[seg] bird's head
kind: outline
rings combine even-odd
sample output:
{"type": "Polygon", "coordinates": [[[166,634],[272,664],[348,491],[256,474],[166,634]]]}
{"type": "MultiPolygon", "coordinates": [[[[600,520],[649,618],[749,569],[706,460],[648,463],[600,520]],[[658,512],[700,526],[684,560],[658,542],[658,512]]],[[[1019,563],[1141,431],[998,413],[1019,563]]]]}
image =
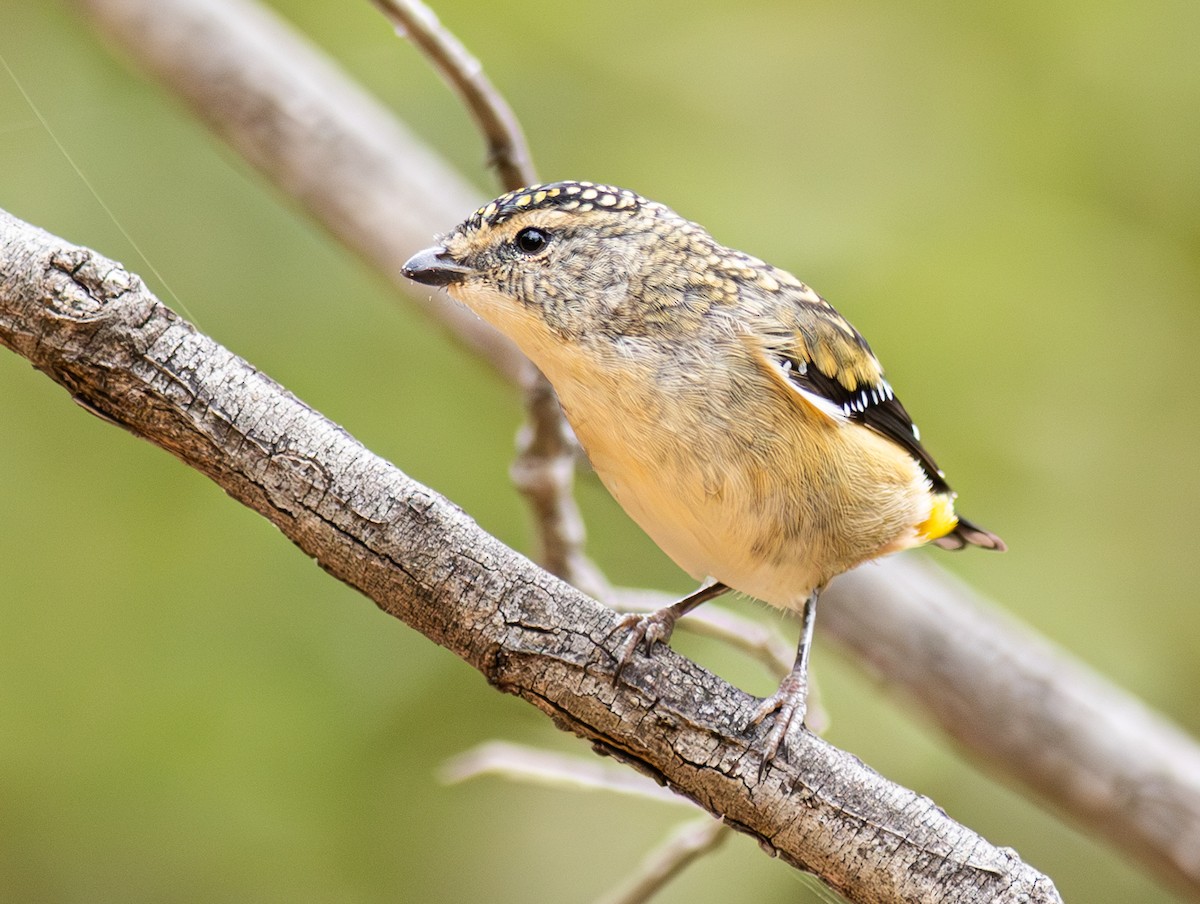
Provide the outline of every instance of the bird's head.
{"type": "Polygon", "coordinates": [[[714,295],[713,253],[720,248],[701,227],[689,222],[666,207],[625,189],[585,182],[558,182],[512,191],[480,208],[433,247],[414,255],[402,268],[405,276],[423,284],[441,286],[532,354],[538,344],[582,341],[590,337],[634,336],[659,331],[683,310],[699,315],[696,299],[714,295]]]}

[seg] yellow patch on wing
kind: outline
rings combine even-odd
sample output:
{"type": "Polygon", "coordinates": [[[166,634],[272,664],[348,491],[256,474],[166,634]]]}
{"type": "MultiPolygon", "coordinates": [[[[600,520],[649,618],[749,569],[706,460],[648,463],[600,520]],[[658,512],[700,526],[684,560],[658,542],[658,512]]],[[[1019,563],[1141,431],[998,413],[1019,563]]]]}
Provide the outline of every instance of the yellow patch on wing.
{"type": "Polygon", "coordinates": [[[947,493],[938,493],[933,495],[930,513],[927,519],[917,526],[917,532],[924,542],[930,542],[945,536],[955,529],[959,523],[954,508],[954,497],[947,493]]]}

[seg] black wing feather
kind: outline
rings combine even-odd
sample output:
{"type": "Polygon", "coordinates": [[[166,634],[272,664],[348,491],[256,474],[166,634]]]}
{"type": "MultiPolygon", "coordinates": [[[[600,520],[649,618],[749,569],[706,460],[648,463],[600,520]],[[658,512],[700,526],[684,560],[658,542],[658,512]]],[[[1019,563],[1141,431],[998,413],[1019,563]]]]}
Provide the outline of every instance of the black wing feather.
{"type": "Polygon", "coordinates": [[[882,379],[875,385],[861,385],[853,390],[846,387],[834,376],[823,373],[814,363],[795,360],[789,356],[786,360],[789,377],[797,386],[831,401],[851,420],[862,424],[901,446],[921,464],[935,491],[952,492],[936,462],[920,442],[917,429],[908,413],[888,383],[882,379]]]}

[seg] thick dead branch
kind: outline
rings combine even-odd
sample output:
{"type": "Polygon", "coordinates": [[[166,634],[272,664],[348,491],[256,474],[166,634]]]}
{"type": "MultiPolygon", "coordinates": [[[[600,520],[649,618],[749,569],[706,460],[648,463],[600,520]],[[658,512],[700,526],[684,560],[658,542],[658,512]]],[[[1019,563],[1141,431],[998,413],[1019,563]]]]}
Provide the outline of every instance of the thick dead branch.
{"type": "Polygon", "coordinates": [[[466,660],[499,689],[519,696],[550,715],[556,724],[673,788],[798,868],[814,872],[854,902],[1059,902],[1051,880],[947,817],[933,802],[884,779],[852,756],[805,732],[796,737],[788,762],[771,765],[760,779],[762,727],[746,728],[756,700],[669,650],[630,665],[619,683],[612,680],[615,615],[485,534],[461,510],[368,451],[343,431],[156,301],[139,279],[109,260],[0,213],[0,343],[25,356],[87,408],[168,450],[269,520],[328,572],[366,594],[382,608],[466,660]]]}
{"type": "Polygon", "coordinates": [[[840,644],[854,653],[884,682],[923,706],[940,726],[991,768],[1006,774],[1021,763],[1020,777],[1046,799],[1064,807],[1110,841],[1140,857],[1156,874],[1197,891],[1200,887],[1200,753],[1194,741],[1174,725],[954,579],[916,557],[896,557],[877,567],[863,567],[833,582],[822,600],[823,625],[840,644]]]}
{"type": "MultiPolygon", "coordinates": [[[[1162,879],[1200,894],[1200,752],[1193,741],[1093,672],[1006,620],[988,614],[991,607],[934,567],[894,559],[841,578],[826,591],[819,628],[867,662],[889,686],[898,689],[995,770],[1038,790],[1052,805],[1151,866],[1162,879]],[[1008,729],[1028,711],[1037,715],[1021,726],[1018,744],[1008,729]],[[1006,719],[989,719],[998,700],[1009,707],[1006,719]],[[1103,763],[1103,771],[1081,765],[1103,763]]],[[[214,129],[358,253],[395,280],[399,265],[435,231],[455,222],[478,200],[461,179],[301,38],[262,9],[237,0],[76,0],[133,59],[186,99],[214,129]]],[[[525,361],[508,343],[461,310],[424,292],[413,297],[511,380],[519,381],[525,361]]]]}

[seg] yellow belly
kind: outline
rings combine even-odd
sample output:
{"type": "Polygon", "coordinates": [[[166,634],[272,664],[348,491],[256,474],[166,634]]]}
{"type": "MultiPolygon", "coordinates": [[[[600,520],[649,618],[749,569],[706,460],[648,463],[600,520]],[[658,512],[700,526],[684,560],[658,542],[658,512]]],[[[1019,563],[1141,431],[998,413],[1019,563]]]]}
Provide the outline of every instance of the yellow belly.
{"type": "Polygon", "coordinates": [[[481,296],[472,305],[515,339],[555,386],[567,417],[601,480],[635,522],[683,569],[697,579],[710,576],[741,592],[780,607],[797,608],[817,588],[860,562],[926,542],[935,511],[929,484],[917,462],[900,447],[857,423],[837,423],[798,400],[795,393],[762,369],[762,362],[736,340],[706,347],[707,357],[684,358],[661,346],[631,339],[565,343],[525,309],[481,296]]]}
{"type": "Polygon", "coordinates": [[[555,379],[566,414],[601,480],[634,521],[683,569],[697,579],[709,576],[755,598],[786,608],[799,607],[814,589],[862,561],[925,542],[920,529],[931,517],[931,493],[917,463],[895,444],[854,423],[839,424],[800,412],[790,398],[766,390],[748,415],[744,405],[713,406],[711,393],[654,393],[630,380],[598,377],[594,371],[591,383],[555,379]],[[743,418],[730,417],[730,410],[742,410],[743,418]]]}

